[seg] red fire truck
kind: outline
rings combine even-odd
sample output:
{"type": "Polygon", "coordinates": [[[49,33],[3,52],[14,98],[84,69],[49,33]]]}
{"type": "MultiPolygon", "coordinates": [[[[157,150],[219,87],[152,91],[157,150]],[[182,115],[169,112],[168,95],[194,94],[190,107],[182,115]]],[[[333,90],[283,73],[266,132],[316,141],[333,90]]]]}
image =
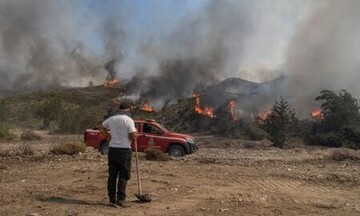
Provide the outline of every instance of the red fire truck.
{"type": "MultiPolygon", "coordinates": [[[[137,141],[138,147],[138,151],[141,152],[148,148],[155,148],[167,153],[171,156],[176,157],[181,157],[187,154],[195,152],[198,148],[195,142],[195,138],[192,136],[184,134],[170,132],[154,120],[134,120],[137,130],[139,135],[137,141]]],[[[109,137],[104,136],[99,130],[100,129],[86,129],[84,136],[84,140],[87,145],[93,147],[97,149],[103,154],[107,154],[109,146],[109,137]]],[[[132,143],[132,148],[134,151],[134,143],[132,143]]]]}

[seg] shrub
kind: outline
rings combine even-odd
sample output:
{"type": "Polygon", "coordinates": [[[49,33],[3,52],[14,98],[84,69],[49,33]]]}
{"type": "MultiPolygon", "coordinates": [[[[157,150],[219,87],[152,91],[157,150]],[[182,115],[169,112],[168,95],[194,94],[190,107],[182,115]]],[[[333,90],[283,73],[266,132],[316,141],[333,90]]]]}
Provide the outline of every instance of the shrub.
{"type": "Polygon", "coordinates": [[[259,127],[255,125],[251,125],[247,128],[245,136],[246,135],[248,139],[253,140],[261,140],[265,138],[266,136],[266,132],[262,129],[259,127]]]}
{"type": "Polygon", "coordinates": [[[27,129],[23,131],[21,135],[21,140],[26,141],[28,141],[41,140],[41,136],[40,136],[33,131],[28,129],[27,129]]]}
{"type": "Polygon", "coordinates": [[[347,125],[346,127],[345,125],[341,131],[343,139],[342,146],[354,149],[360,149],[360,126],[358,125],[347,125]]]}
{"type": "Polygon", "coordinates": [[[19,147],[19,152],[18,150],[17,155],[26,156],[30,156],[34,154],[34,151],[31,145],[27,143],[21,143],[19,147]]]}
{"type": "Polygon", "coordinates": [[[161,150],[153,148],[148,148],[144,151],[145,155],[145,159],[147,160],[154,161],[165,161],[169,160],[169,158],[168,154],[162,152],[161,150]]]}
{"type": "Polygon", "coordinates": [[[13,155],[11,151],[12,150],[7,149],[5,150],[1,149],[0,152],[0,157],[9,157],[13,155]]]}
{"type": "Polygon", "coordinates": [[[62,143],[54,146],[50,151],[52,154],[65,155],[75,155],[80,153],[84,153],[86,151],[86,147],[85,143],[78,142],[74,142],[72,143],[68,142],[66,143],[62,143]]]}
{"type": "Polygon", "coordinates": [[[334,132],[331,132],[327,133],[319,133],[313,136],[313,143],[317,145],[319,145],[331,147],[341,147],[342,145],[342,138],[341,134],[334,132]]]}
{"type": "MultiPolygon", "coordinates": [[[[237,121],[233,121],[233,119],[230,113],[226,112],[227,113],[221,114],[216,119],[212,119],[212,122],[213,121],[209,130],[212,133],[218,134],[221,136],[232,138],[243,138],[247,128],[247,123],[241,120],[237,121]]],[[[197,128],[204,128],[204,126],[200,127],[194,127],[197,128]]]]}
{"type": "Polygon", "coordinates": [[[44,103],[40,104],[36,109],[35,114],[34,112],[35,117],[42,119],[43,123],[43,128],[47,128],[49,127],[51,122],[54,121],[58,120],[58,119],[62,113],[64,108],[63,109],[63,104],[60,98],[54,97],[53,99],[49,100],[44,103]]]}
{"type": "Polygon", "coordinates": [[[329,157],[330,157],[330,159],[338,161],[349,160],[360,160],[360,156],[358,152],[355,150],[341,148],[333,151],[332,152],[329,157]]]}
{"type": "Polygon", "coordinates": [[[14,135],[10,133],[9,129],[4,123],[0,123],[0,140],[10,140],[14,138],[14,135]]]}
{"type": "Polygon", "coordinates": [[[6,119],[8,115],[8,111],[9,111],[7,106],[6,105],[4,100],[0,101],[0,121],[2,121],[6,120],[6,119]]]}
{"type": "Polygon", "coordinates": [[[83,132],[86,128],[96,124],[96,119],[93,114],[94,113],[88,112],[87,112],[82,108],[67,108],[63,113],[59,119],[59,123],[56,132],[61,133],[67,133],[71,134],[78,133],[83,133],[83,132]]]}
{"type": "Polygon", "coordinates": [[[308,119],[304,119],[296,122],[296,123],[294,126],[292,133],[296,137],[303,139],[305,142],[306,143],[311,143],[312,129],[316,126],[317,122],[308,119]]]}

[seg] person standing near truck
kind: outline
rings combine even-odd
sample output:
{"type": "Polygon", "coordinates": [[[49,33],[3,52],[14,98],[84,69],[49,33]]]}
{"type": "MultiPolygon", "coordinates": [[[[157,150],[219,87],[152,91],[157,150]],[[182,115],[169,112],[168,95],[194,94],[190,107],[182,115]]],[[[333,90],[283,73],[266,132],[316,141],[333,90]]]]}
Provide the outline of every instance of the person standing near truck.
{"type": "Polygon", "coordinates": [[[131,142],[137,138],[137,133],[133,119],[131,118],[130,111],[131,103],[128,101],[123,101],[119,106],[119,112],[115,115],[110,117],[103,122],[102,125],[103,126],[102,131],[108,135],[108,131],[110,131],[111,139],[109,144],[108,161],[108,183],[107,187],[110,204],[117,208],[117,206],[124,207],[128,207],[125,201],[126,195],[126,190],[127,182],[130,178],[131,168],[131,158],[132,154],[131,147],[131,142]]]}

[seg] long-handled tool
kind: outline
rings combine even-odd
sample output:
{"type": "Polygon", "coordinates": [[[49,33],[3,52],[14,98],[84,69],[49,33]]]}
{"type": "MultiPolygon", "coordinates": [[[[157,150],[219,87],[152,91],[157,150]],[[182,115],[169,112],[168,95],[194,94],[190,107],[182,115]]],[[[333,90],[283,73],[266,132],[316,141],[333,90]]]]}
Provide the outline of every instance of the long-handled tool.
{"type": "Polygon", "coordinates": [[[149,194],[142,194],[142,190],[140,178],[139,166],[138,151],[137,144],[137,140],[135,139],[134,143],[135,147],[135,151],[136,165],[137,178],[138,188],[138,194],[135,194],[139,201],[144,202],[151,202],[151,198],[149,194]]]}

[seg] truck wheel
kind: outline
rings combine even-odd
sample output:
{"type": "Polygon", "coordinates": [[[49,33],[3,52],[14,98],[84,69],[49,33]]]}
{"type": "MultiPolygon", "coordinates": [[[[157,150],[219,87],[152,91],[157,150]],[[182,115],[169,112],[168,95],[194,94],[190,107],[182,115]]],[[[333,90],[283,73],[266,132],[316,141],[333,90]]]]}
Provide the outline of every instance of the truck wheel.
{"type": "Polygon", "coordinates": [[[107,142],[105,142],[101,144],[100,149],[100,153],[103,155],[108,155],[109,147],[109,143],[107,142]]]}
{"type": "Polygon", "coordinates": [[[168,153],[169,155],[173,157],[183,157],[185,154],[185,152],[182,146],[178,145],[173,145],[169,148],[168,153]]]}

